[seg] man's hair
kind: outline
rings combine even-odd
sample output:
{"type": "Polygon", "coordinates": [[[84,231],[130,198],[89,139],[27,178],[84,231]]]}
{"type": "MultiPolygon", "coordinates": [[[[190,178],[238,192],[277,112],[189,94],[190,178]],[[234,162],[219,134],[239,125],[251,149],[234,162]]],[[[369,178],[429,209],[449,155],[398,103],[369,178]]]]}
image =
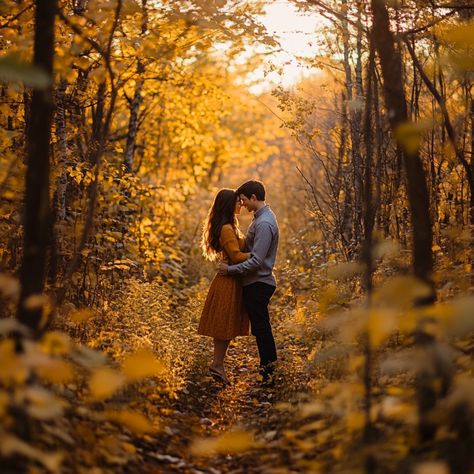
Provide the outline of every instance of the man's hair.
{"type": "Polygon", "coordinates": [[[242,184],[236,191],[236,195],[244,194],[249,200],[253,194],[259,201],[265,201],[265,189],[264,184],[260,181],[255,180],[251,180],[242,184]]]}

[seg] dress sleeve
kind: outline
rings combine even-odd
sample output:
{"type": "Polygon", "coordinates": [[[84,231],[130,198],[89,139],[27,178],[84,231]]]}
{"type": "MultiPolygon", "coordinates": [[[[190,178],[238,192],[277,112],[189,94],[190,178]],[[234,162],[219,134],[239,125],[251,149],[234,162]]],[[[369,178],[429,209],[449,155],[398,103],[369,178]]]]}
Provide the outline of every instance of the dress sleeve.
{"type": "Polygon", "coordinates": [[[240,263],[244,261],[250,257],[250,253],[242,252],[240,248],[239,241],[231,225],[224,225],[221,230],[220,243],[224,251],[230,259],[232,264],[240,263]]]}

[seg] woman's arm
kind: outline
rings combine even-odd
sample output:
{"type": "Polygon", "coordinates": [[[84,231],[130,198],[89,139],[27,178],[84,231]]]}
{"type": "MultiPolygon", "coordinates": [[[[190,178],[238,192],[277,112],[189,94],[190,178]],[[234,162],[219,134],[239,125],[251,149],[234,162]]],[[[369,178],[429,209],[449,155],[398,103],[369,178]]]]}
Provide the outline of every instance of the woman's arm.
{"type": "Polygon", "coordinates": [[[239,241],[232,226],[228,225],[222,226],[220,241],[222,247],[225,252],[229,257],[232,264],[240,263],[246,260],[250,257],[250,253],[242,252],[240,248],[239,241]]]}

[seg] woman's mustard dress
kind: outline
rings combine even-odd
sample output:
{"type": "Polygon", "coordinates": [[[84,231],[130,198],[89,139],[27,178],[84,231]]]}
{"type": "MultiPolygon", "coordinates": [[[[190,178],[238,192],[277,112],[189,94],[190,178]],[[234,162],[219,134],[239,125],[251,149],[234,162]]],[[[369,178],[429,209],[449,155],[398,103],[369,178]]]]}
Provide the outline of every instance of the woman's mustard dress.
{"type": "MultiPolygon", "coordinates": [[[[229,341],[237,336],[249,336],[249,319],[243,305],[242,294],[242,287],[238,277],[229,275],[224,276],[217,273],[212,280],[199,323],[198,334],[229,341]]],[[[243,252],[245,240],[237,236],[236,232],[230,224],[222,226],[220,241],[224,262],[231,264],[239,263],[250,257],[250,253],[243,252]]]]}

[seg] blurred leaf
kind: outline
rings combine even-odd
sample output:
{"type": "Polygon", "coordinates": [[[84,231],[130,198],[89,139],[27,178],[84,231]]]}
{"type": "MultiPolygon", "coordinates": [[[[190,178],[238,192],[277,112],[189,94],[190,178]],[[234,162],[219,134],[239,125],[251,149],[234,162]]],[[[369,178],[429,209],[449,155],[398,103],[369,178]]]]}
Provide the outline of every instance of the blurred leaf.
{"type": "Polygon", "coordinates": [[[392,306],[395,308],[406,308],[414,304],[417,299],[428,297],[431,293],[430,287],[425,283],[415,277],[407,276],[397,276],[388,281],[374,296],[374,299],[377,303],[381,303],[385,306],[392,306]]]}
{"type": "Polygon", "coordinates": [[[120,411],[106,411],[105,416],[110,420],[118,423],[123,425],[128,428],[132,432],[141,434],[145,433],[149,433],[155,431],[155,429],[153,425],[146,417],[139,413],[124,410],[120,411]]]}
{"type": "Polygon", "coordinates": [[[79,324],[85,322],[95,316],[95,312],[89,309],[85,308],[84,309],[80,309],[72,312],[68,315],[71,320],[72,321],[77,324],[79,324]]]}
{"type": "Polygon", "coordinates": [[[39,386],[27,387],[21,394],[21,397],[29,415],[36,419],[47,420],[55,418],[63,414],[63,406],[61,401],[44,388],[39,386]]]}
{"type": "Polygon", "coordinates": [[[319,401],[312,401],[314,402],[307,403],[300,405],[298,413],[300,418],[304,418],[315,415],[327,413],[327,408],[323,402],[319,401]]]}
{"type": "Polygon", "coordinates": [[[43,294],[33,294],[29,296],[28,296],[23,303],[23,305],[26,309],[30,310],[34,310],[39,309],[46,305],[50,302],[50,300],[48,296],[43,294]]]}
{"type": "Polygon", "coordinates": [[[209,456],[222,453],[237,453],[246,451],[250,449],[258,447],[251,433],[243,431],[231,431],[233,432],[228,432],[216,438],[199,439],[195,440],[191,446],[191,452],[196,455],[205,456],[209,456]]]}
{"type": "Polygon", "coordinates": [[[373,256],[375,259],[382,258],[389,258],[398,255],[400,249],[398,243],[394,240],[390,239],[386,239],[376,243],[372,251],[373,256]]]}
{"type": "Polygon", "coordinates": [[[474,302],[474,297],[464,297],[445,304],[436,305],[426,309],[422,314],[423,317],[428,318],[433,318],[442,324],[443,334],[449,338],[467,335],[474,330],[474,318],[473,314],[474,302]]]}
{"type": "Polygon", "coordinates": [[[95,369],[89,382],[89,388],[92,397],[99,400],[108,398],[124,385],[125,379],[123,375],[113,370],[106,367],[95,369]]]}
{"type": "Polygon", "coordinates": [[[72,359],[84,367],[90,369],[96,368],[101,366],[105,364],[107,360],[105,356],[102,352],[83,346],[78,346],[80,347],[75,347],[71,354],[72,359]]]}
{"type": "Polygon", "coordinates": [[[28,376],[29,372],[22,359],[17,354],[15,348],[15,342],[11,339],[5,339],[0,341],[0,381],[6,384],[12,382],[19,384],[24,383],[28,376]]]}
{"type": "Polygon", "coordinates": [[[29,63],[24,62],[14,55],[0,57],[0,79],[6,81],[22,82],[27,86],[39,89],[44,89],[51,85],[51,77],[43,70],[29,63]]]}
{"type": "Polygon", "coordinates": [[[53,354],[62,355],[69,353],[71,347],[71,343],[69,337],[64,333],[57,331],[50,331],[46,332],[40,342],[40,346],[43,351],[49,354],[53,354]]]}
{"type": "Polygon", "coordinates": [[[423,462],[415,465],[413,470],[413,474],[450,474],[451,471],[446,463],[441,461],[426,461],[428,462],[423,462]]]}
{"type": "Polygon", "coordinates": [[[457,45],[470,46],[474,46],[474,21],[461,25],[458,25],[454,27],[445,34],[446,39],[451,42],[457,45]]]}
{"type": "Polygon", "coordinates": [[[370,343],[372,347],[377,348],[391,333],[397,329],[397,322],[398,320],[396,312],[385,309],[373,309],[369,311],[367,327],[370,343]]]}
{"type": "Polygon", "coordinates": [[[56,383],[66,383],[70,381],[74,378],[74,373],[72,368],[70,364],[65,361],[59,360],[51,360],[51,363],[43,365],[37,368],[37,373],[39,377],[49,382],[56,383]]]}
{"type": "Polygon", "coordinates": [[[4,273],[0,273],[0,294],[8,299],[17,299],[19,295],[20,291],[20,284],[18,279],[4,273]]]}
{"type": "Polygon", "coordinates": [[[415,425],[418,421],[417,409],[415,405],[403,402],[398,398],[393,396],[388,396],[383,399],[380,406],[380,415],[384,418],[390,420],[395,420],[403,423],[415,425]]]}
{"type": "Polygon", "coordinates": [[[363,265],[359,262],[349,262],[339,263],[336,265],[328,268],[328,277],[332,279],[350,278],[355,276],[359,274],[363,271],[363,265]]]}
{"type": "Polygon", "coordinates": [[[22,440],[12,435],[5,435],[0,438],[0,451],[4,457],[15,455],[13,454],[18,454],[40,463],[52,473],[60,473],[61,464],[63,459],[63,454],[58,452],[56,453],[47,453],[34,447],[22,440]]]}
{"type": "Polygon", "coordinates": [[[162,363],[158,361],[151,351],[141,350],[127,357],[124,361],[122,367],[122,371],[125,376],[130,379],[137,379],[152,376],[156,376],[164,373],[165,369],[162,363]]]}
{"type": "Polygon", "coordinates": [[[361,430],[364,426],[365,422],[365,418],[364,413],[356,411],[354,411],[347,414],[345,419],[347,428],[350,434],[351,433],[361,430]]]}
{"type": "Polygon", "coordinates": [[[16,320],[11,318],[0,319],[0,335],[5,336],[15,331],[21,334],[25,335],[29,333],[29,328],[20,323],[16,320]]]}
{"type": "Polygon", "coordinates": [[[422,134],[431,128],[431,123],[427,121],[421,121],[417,122],[408,122],[398,125],[395,131],[395,136],[397,140],[409,154],[416,153],[420,146],[422,138],[422,134]]]}

